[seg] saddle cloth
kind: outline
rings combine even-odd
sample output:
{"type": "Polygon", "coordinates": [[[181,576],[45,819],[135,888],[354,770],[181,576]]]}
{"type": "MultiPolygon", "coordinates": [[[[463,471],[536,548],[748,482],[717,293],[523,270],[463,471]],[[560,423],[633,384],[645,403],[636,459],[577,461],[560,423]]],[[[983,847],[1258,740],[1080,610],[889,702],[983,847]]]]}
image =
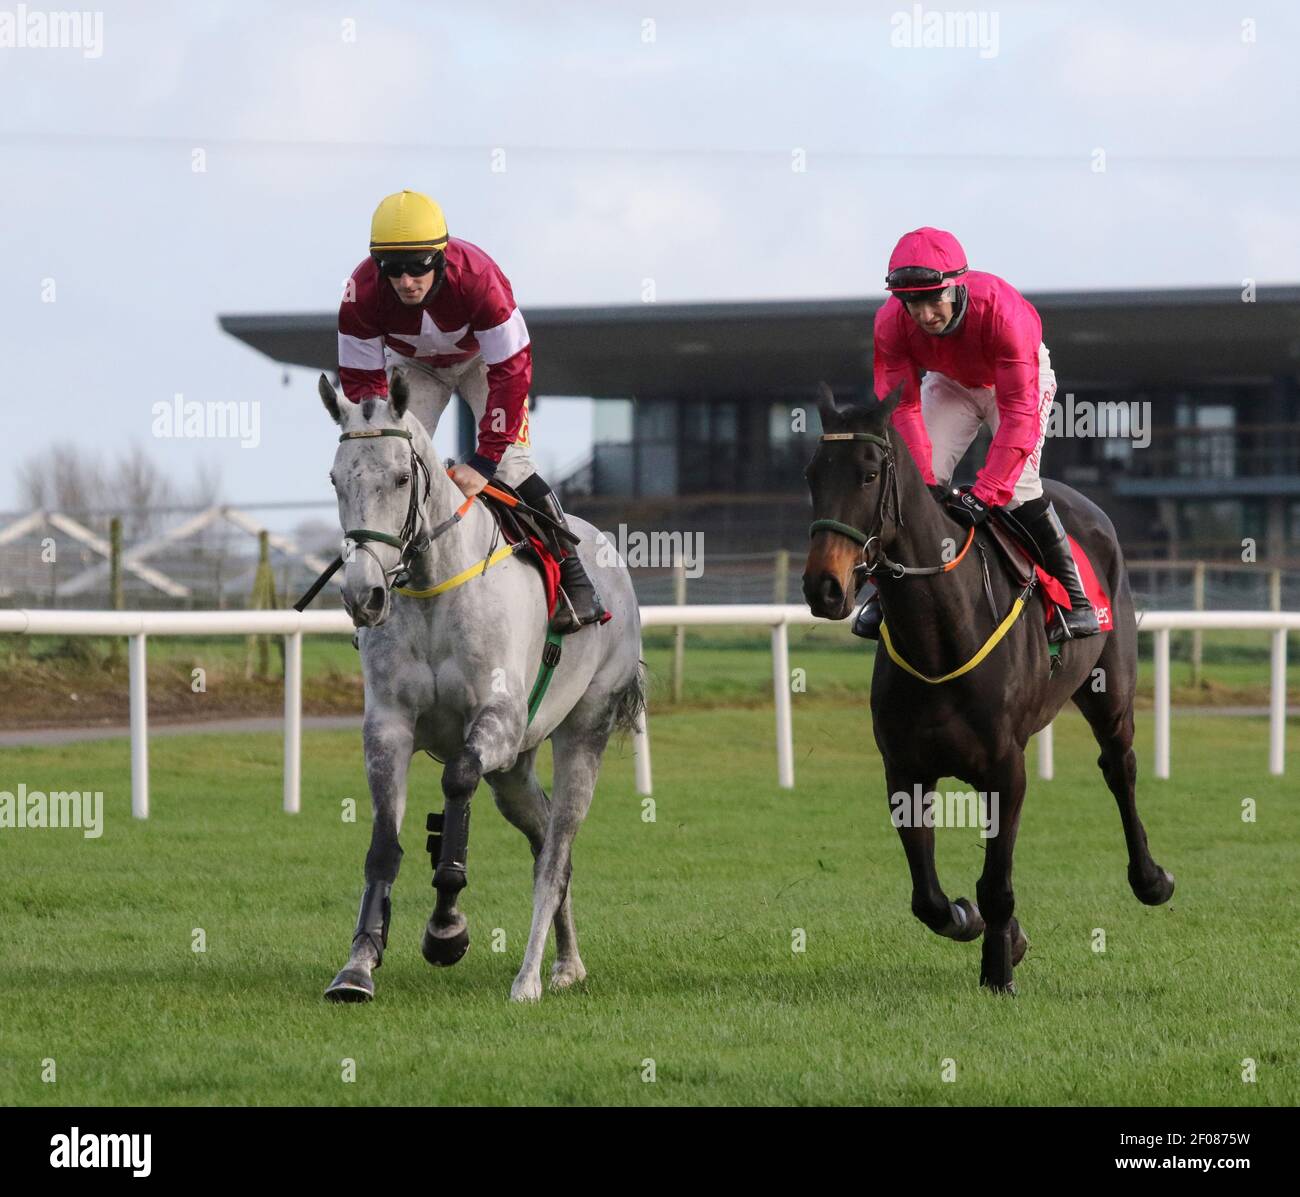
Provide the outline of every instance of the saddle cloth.
{"type": "MultiPolygon", "coordinates": [[[[480,498],[486,503],[496,519],[507,542],[511,544],[523,543],[518,553],[531,561],[538,569],[543,581],[548,618],[554,615],[558,601],[560,572],[559,560],[564,554],[564,550],[550,529],[530,517],[527,512],[510,506],[486,494],[480,494],[480,498]]],[[[516,491],[499,481],[494,481],[493,486],[517,498],[516,491]]]]}
{"type": "MultiPolygon", "coordinates": [[[[1071,610],[1072,605],[1064,586],[1054,577],[1047,573],[1025,546],[1017,532],[996,515],[985,524],[1017,584],[1023,587],[1036,574],[1044,608],[1045,624],[1050,627],[1058,606],[1071,610]]],[[[1086,553],[1074,538],[1067,533],[1068,542],[1086,594],[1097,615],[1101,631],[1111,631],[1114,625],[1110,599],[1104,590],[1086,553]]]]}

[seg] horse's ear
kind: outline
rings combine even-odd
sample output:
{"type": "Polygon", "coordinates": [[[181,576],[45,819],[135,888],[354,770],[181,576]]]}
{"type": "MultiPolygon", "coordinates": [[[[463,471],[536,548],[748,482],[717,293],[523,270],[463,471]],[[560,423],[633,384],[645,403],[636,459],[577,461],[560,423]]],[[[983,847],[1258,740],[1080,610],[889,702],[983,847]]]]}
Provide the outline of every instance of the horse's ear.
{"type": "Polygon", "coordinates": [[[389,385],[389,405],[394,416],[400,421],[406,410],[409,398],[409,387],[405,378],[400,372],[394,371],[391,377],[389,385]]]}
{"type": "Polygon", "coordinates": [[[337,424],[342,423],[336,390],[323,372],[319,377],[318,384],[318,392],[324,405],[332,420],[337,424]]]}
{"type": "Polygon", "coordinates": [[[905,384],[900,381],[884,398],[879,400],[878,410],[887,423],[902,398],[905,384]]]}
{"type": "Polygon", "coordinates": [[[818,386],[818,408],[821,418],[823,428],[837,426],[841,419],[833,392],[825,381],[821,381],[818,386]]]}

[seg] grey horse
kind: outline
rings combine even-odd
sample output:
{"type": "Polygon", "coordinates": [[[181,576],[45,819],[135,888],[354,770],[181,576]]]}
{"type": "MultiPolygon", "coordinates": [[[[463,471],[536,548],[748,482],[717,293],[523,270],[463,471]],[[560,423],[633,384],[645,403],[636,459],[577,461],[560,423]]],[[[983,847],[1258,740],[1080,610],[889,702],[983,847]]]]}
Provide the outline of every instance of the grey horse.
{"type": "Polygon", "coordinates": [[[536,1001],[542,994],[541,968],[549,926],[555,925],[556,947],[551,989],[567,988],[587,975],[578,950],[569,893],[572,843],[593,798],[600,762],[613,730],[633,727],[645,706],[639,613],[630,577],[606,538],[584,520],[569,518],[583,562],[597,582],[612,619],[564,637],[560,661],[530,724],[527,709],[543,656],[548,620],[539,570],[506,549],[492,514],[480,501],[469,502],[437,463],[428,431],[407,409],[408,389],[395,373],[389,400],[342,401],[323,374],[318,388],[325,408],[342,431],[331,474],[345,536],[343,601],[358,631],[365,692],[364,756],[374,815],[360,911],[348,961],[324,993],[334,1001],[370,1001],[387,940],[411,758],[424,750],[443,762],[444,814],[430,818],[437,898],[423,938],[422,952],[431,965],[454,965],[469,948],[468,927],[457,900],[466,878],[470,801],[481,778],[487,780],[501,813],[528,838],[534,857],[533,919],[523,962],[510,990],[515,1001],[536,1001]],[[533,769],[540,744],[548,737],[554,742],[554,791],[549,800],[533,769]],[[432,597],[417,596],[449,582],[454,584],[432,597]]]}

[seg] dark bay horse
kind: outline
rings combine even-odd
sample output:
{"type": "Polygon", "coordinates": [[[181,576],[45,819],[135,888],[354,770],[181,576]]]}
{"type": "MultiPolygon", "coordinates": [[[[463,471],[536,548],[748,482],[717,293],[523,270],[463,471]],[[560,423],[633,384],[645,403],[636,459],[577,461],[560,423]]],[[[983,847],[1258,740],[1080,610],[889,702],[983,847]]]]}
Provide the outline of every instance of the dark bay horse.
{"type": "Polygon", "coordinates": [[[1025,745],[1071,699],[1080,707],[1100,747],[1099,766],[1118,804],[1127,846],[1129,884],[1140,902],[1155,906],[1170,899],[1174,877],[1153,861],[1136,807],[1133,709],[1137,666],[1136,618],[1124,563],[1112,523],[1092,501],[1061,483],[1043,485],[1066,527],[1088,554],[1112,602],[1114,630],[1063,644],[1054,669],[1039,604],[1031,598],[1000,639],[994,639],[1024,593],[997,560],[997,550],[959,552],[970,534],[937,503],[891,420],[902,389],[872,406],[837,408],[828,387],[819,399],[823,438],[806,472],[816,518],[802,587],[812,612],[836,620],[849,616],[862,571],[873,573],[879,588],[885,625],[872,679],[871,708],[876,742],[883,757],[888,795],[930,794],[941,777],[959,777],[996,801],[999,827],[986,841],[984,869],[976,887],[978,907],[963,898],[950,902],[935,872],[933,826],[898,826],[912,879],[912,912],[935,933],[963,942],[983,936],[981,985],[1014,995],[1013,967],[1021,961],[1028,943],[1014,915],[1012,860],[1026,784],[1025,745]],[[895,651],[922,679],[895,662],[885,639],[895,651]],[[982,562],[986,552],[992,605],[982,562]]]}

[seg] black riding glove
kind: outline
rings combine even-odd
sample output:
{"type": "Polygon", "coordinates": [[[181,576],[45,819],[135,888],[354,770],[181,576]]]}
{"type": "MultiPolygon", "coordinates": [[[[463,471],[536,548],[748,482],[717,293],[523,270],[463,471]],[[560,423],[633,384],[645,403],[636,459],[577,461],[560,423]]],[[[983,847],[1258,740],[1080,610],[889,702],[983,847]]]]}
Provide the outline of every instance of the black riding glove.
{"type": "Polygon", "coordinates": [[[975,497],[969,488],[964,487],[951,493],[945,501],[946,510],[953,519],[967,527],[976,527],[987,519],[992,507],[975,497]]]}

